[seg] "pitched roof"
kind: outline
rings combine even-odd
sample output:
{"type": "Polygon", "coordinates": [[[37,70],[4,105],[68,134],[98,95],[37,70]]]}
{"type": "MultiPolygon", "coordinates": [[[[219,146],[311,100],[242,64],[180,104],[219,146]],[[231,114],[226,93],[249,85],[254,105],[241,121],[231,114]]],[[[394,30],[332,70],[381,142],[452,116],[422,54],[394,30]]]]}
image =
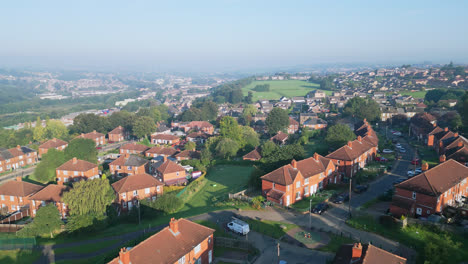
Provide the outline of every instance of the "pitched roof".
{"type": "Polygon", "coordinates": [[[353,244],[349,244],[347,245],[342,245],[338,251],[333,261],[333,264],[347,264],[351,263],[356,264],[373,264],[377,263],[382,264],[404,264],[408,261],[404,258],[369,244],[362,244],[362,253],[360,258],[352,258],[353,252],[353,244]]]}
{"type": "Polygon", "coordinates": [[[124,133],[125,129],[121,126],[119,126],[113,129],[113,130],[108,133],[109,134],[120,134],[124,133]]]}
{"type": "Polygon", "coordinates": [[[97,138],[104,137],[105,135],[101,133],[94,131],[89,133],[79,135],[78,137],[80,138],[84,138],[93,139],[93,140],[97,138]]]}
{"type": "Polygon", "coordinates": [[[438,196],[444,193],[451,188],[460,182],[464,179],[468,178],[468,167],[467,167],[452,159],[440,164],[435,167],[420,174],[401,183],[396,185],[396,187],[416,192],[433,196],[438,196]]]}
{"type": "Polygon", "coordinates": [[[289,118],[289,123],[290,127],[291,125],[295,126],[298,126],[299,124],[299,122],[294,119],[290,117],[289,118]]]}
{"type": "Polygon", "coordinates": [[[55,148],[69,144],[67,142],[59,139],[54,138],[52,139],[47,141],[40,145],[39,148],[49,149],[51,148],[55,148]]]}
{"type": "Polygon", "coordinates": [[[10,159],[15,157],[7,150],[9,149],[1,148],[0,149],[0,158],[2,158],[4,160],[10,159]]]}
{"type": "Polygon", "coordinates": [[[63,195],[63,193],[69,190],[69,188],[68,187],[63,185],[49,184],[41,190],[30,197],[30,200],[48,201],[61,202],[63,195]]]}
{"type": "Polygon", "coordinates": [[[172,161],[168,160],[166,160],[162,165],[157,168],[157,171],[163,174],[172,173],[181,171],[185,171],[185,169],[183,167],[176,163],[172,161]]]}
{"type": "Polygon", "coordinates": [[[128,166],[133,166],[137,167],[142,166],[148,163],[149,161],[145,159],[135,155],[131,155],[127,154],[126,155],[122,155],[118,158],[110,163],[109,165],[128,166]]]}
{"type": "Polygon", "coordinates": [[[174,135],[164,134],[158,134],[156,135],[151,135],[152,140],[153,139],[168,140],[174,140],[179,139],[179,137],[174,135]]]}
{"type": "Polygon", "coordinates": [[[99,166],[95,164],[84,160],[81,160],[74,158],[66,162],[57,168],[57,170],[77,171],[79,171],[84,172],[98,167],[99,166]]]}
{"type": "Polygon", "coordinates": [[[168,147],[156,146],[146,151],[146,153],[154,154],[158,154],[162,155],[171,156],[175,155],[177,152],[177,150],[171,147],[167,148],[168,147]]]}
{"type": "Polygon", "coordinates": [[[133,150],[143,152],[149,149],[149,147],[145,145],[134,143],[128,143],[120,147],[120,149],[127,150],[133,150]]]}
{"type": "Polygon", "coordinates": [[[189,127],[196,127],[200,128],[205,127],[212,127],[214,126],[210,123],[206,121],[192,121],[186,125],[189,127]]]}
{"type": "Polygon", "coordinates": [[[211,136],[203,132],[193,132],[191,133],[190,133],[185,137],[190,138],[201,138],[206,139],[210,137],[211,136]]]}
{"type": "Polygon", "coordinates": [[[280,141],[282,142],[288,138],[288,134],[284,133],[281,131],[279,131],[276,135],[270,138],[270,140],[276,141],[280,141]]]}
{"type": "Polygon", "coordinates": [[[371,138],[366,139],[364,139],[368,137],[366,136],[363,140],[363,137],[360,141],[359,138],[353,141],[347,142],[349,143],[343,146],[331,153],[325,157],[338,160],[342,160],[351,161],[355,159],[369,150],[373,147],[375,147],[376,146],[371,143],[371,138]]]}
{"type": "Polygon", "coordinates": [[[242,157],[245,159],[247,159],[260,160],[262,157],[258,150],[258,148],[256,148],[242,157]]]}
{"type": "MultiPolygon", "coordinates": [[[[176,221],[178,226],[178,231],[177,235],[168,227],[166,227],[157,233],[132,248],[128,252],[131,264],[140,264],[147,263],[151,260],[152,263],[158,264],[175,263],[183,256],[192,250],[196,246],[213,234],[215,230],[182,218],[176,221]]],[[[119,263],[119,257],[118,257],[109,262],[111,264],[118,264],[119,263]]]]}
{"type": "Polygon", "coordinates": [[[0,186],[0,194],[5,195],[16,196],[21,197],[25,197],[35,193],[43,188],[43,186],[22,181],[8,181],[0,186]]]}
{"type": "Polygon", "coordinates": [[[24,146],[17,146],[16,148],[12,148],[7,150],[11,155],[13,157],[17,157],[23,155],[27,153],[33,152],[37,152],[36,151],[28,147],[24,146]]]}
{"type": "Polygon", "coordinates": [[[187,150],[185,150],[175,155],[176,158],[182,157],[180,158],[200,159],[201,155],[199,151],[187,150]]]}
{"type": "Polygon", "coordinates": [[[268,191],[266,195],[269,197],[270,197],[276,200],[280,200],[284,195],[285,193],[275,189],[272,189],[268,191]]]}
{"type": "Polygon", "coordinates": [[[152,176],[148,174],[144,173],[145,174],[137,174],[128,176],[112,184],[113,189],[118,193],[128,192],[131,191],[138,190],[155,186],[162,185],[164,184],[152,176]]]}

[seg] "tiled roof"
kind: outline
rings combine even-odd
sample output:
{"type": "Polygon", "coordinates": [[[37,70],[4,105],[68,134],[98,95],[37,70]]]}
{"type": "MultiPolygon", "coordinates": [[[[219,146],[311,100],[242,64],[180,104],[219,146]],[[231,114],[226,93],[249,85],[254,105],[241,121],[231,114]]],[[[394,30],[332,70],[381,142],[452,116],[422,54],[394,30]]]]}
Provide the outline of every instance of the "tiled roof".
{"type": "Polygon", "coordinates": [[[290,125],[298,126],[299,124],[299,122],[294,119],[290,117],[289,118],[289,125],[292,126],[290,125]]]}
{"type": "Polygon", "coordinates": [[[177,150],[173,148],[169,148],[160,146],[156,146],[146,151],[146,153],[153,154],[157,154],[161,155],[172,156],[176,154],[177,152],[177,150]]]}
{"type": "Polygon", "coordinates": [[[162,165],[157,168],[157,172],[158,171],[163,174],[172,173],[180,171],[185,171],[185,169],[181,166],[173,161],[167,160],[162,165]]]}
{"type": "Polygon", "coordinates": [[[146,174],[141,174],[131,175],[124,178],[112,184],[113,189],[118,193],[128,192],[156,186],[160,185],[164,185],[158,180],[151,175],[144,173],[146,174]]]}
{"type": "Polygon", "coordinates": [[[280,131],[281,132],[279,132],[274,136],[270,138],[270,140],[283,142],[285,140],[288,138],[288,134],[284,133],[280,131]]]}
{"type": "Polygon", "coordinates": [[[199,151],[185,150],[175,155],[176,158],[180,157],[182,158],[199,159],[200,159],[200,155],[201,156],[199,151]]]}
{"type": "Polygon", "coordinates": [[[88,171],[94,168],[96,168],[99,166],[95,164],[90,162],[74,158],[66,162],[57,168],[57,170],[77,171],[83,172],[88,171]]]}
{"type": "MultiPolygon", "coordinates": [[[[17,146],[16,148],[12,148],[7,150],[10,154],[10,158],[15,157],[17,157],[28,153],[35,152],[37,152],[36,151],[28,147],[24,146],[17,146]]],[[[3,157],[3,153],[4,149],[2,149],[0,153],[3,157]]]]}
{"type": "Polygon", "coordinates": [[[342,245],[338,251],[332,263],[335,264],[351,264],[349,263],[358,264],[406,264],[407,260],[406,259],[374,246],[370,244],[362,244],[362,255],[358,258],[352,258],[354,245],[350,244],[348,245],[342,245]]]}
{"type": "Polygon", "coordinates": [[[121,126],[119,126],[113,129],[113,130],[108,133],[109,134],[120,134],[124,133],[124,128],[121,126]]]}
{"type": "Polygon", "coordinates": [[[79,137],[78,135],[79,138],[84,138],[93,139],[93,140],[97,138],[104,137],[105,135],[101,133],[94,131],[89,133],[83,134],[82,133],[79,137]]]}
{"type": "Polygon", "coordinates": [[[200,128],[205,127],[212,127],[214,126],[210,123],[206,121],[193,121],[187,124],[188,127],[196,127],[200,128]]]}
{"type": "Polygon", "coordinates": [[[185,137],[190,138],[201,138],[206,139],[210,137],[211,136],[203,132],[193,132],[189,134],[185,137]]]}
{"type": "Polygon", "coordinates": [[[467,167],[452,159],[442,163],[431,169],[426,171],[397,185],[395,187],[412,191],[437,197],[445,192],[449,189],[456,185],[464,179],[468,178],[468,167],[467,167]]]}
{"type": "Polygon", "coordinates": [[[269,190],[267,194],[266,193],[267,197],[270,197],[276,200],[280,200],[284,195],[285,193],[275,189],[270,189],[272,190],[269,190]]]}
{"type": "Polygon", "coordinates": [[[7,150],[9,149],[1,148],[0,149],[0,158],[4,160],[10,159],[15,157],[7,150]]]}
{"type": "Polygon", "coordinates": [[[49,184],[41,190],[30,197],[30,200],[48,201],[61,202],[64,192],[68,191],[68,187],[63,185],[49,184]]]}
{"type": "Polygon", "coordinates": [[[128,166],[135,166],[137,167],[142,166],[148,163],[149,161],[145,159],[135,155],[125,155],[123,154],[118,158],[109,164],[109,165],[128,166]]]}
{"type": "Polygon", "coordinates": [[[120,147],[120,149],[127,150],[133,150],[143,152],[149,149],[149,147],[145,145],[134,143],[128,143],[120,147]]]}
{"type": "Polygon", "coordinates": [[[365,138],[361,138],[361,140],[357,139],[353,141],[352,141],[331,153],[326,156],[327,158],[339,160],[351,161],[355,159],[369,150],[373,147],[375,147],[376,146],[372,144],[370,139],[364,139],[368,137],[366,136],[365,138]]]}
{"type": "Polygon", "coordinates": [[[0,186],[0,194],[3,195],[16,196],[21,197],[25,197],[35,193],[43,188],[43,186],[22,181],[8,181],[0,186]]]}
{"type": "MultiPolygon", "coordinates": [[[[196,246],[213,234],[215,230],[182,218],[182,219],[177,220],[178,230],[177,236],[168,226],[159,232],[150,237],[129,250],[126,254],[130,254],[130,263],[135,264],[145,264],[150,262],[156,264],[176,263],[180,258],[192,250],[196,246]]],[[[119,263],[119,257],[118,257],[109,262],[111,264],[118,264],[119,263]]]]}
{"type": "Polygon", "coordinates": [[[169,140],[174,140],[179,139],[179,137],[174,135],[164,134],[159,134],[155,135],[152,135],[151,137],[152,139],[169,140]]]}
{"type": "Polygon", "coordinates": [[[242,157],[245,159],[247,159],[260,160],[262,157],[259,152],[257,148],[256,148],[242,157]]]}
{"type": "Polygon", "coordinates": [[[51,148],[55,148],[69,144],[67,142],[59,139],[54,138],[54,139],[49,140],[40,145],[39,148],[49,149],[51,148]]]}

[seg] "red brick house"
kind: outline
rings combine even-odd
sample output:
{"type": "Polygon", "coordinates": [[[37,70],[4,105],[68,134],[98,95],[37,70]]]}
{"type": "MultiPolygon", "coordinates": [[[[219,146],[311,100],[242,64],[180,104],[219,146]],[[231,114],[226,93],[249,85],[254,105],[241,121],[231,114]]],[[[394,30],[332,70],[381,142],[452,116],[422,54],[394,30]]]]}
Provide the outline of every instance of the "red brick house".
{"type": "Polygon", "coordinates": [[[206,141],[211,135],[208,134],[203,132],[192,132],[186,136],[186,139],[189,141],[194,142],[198,144],[202,144],[206,142],[206,141]]]}
{"type": "Polygon", "coordinates": [[[95,141],[96,145],[97,146],[101,145],[105,145],[106,143],[106,141],[105,134],[104,134],[97,132],[94,129],[94,131],[89,133],[83,134],[83,133],[76,138],[83,138],[90,139],[94,141],[95,141]]]}
{"type": "Polygon", "coordinates": [[[52,139],[47,141],[40,145],[38,149],[39,158],[42,157],[43,154],[47,153],[48,150],[52,148],[62,151],[68,146],[68,143],[65,141],[58,139],[54,138],[52,139]]]}
{"type": "Polygon", "coordinates": [[[279,131],[276,135],[270,138],[270,140],[277,144],[282,145],[284,145],[286,142],[288,138],[288,134],[284,133],[281,131],[279,131]]]}
{"type": "Polygon", "coordinates": [[[173,264],[187,264],[191,263],[204,264],[208,264],[213,262],[213,249],[214,241],[213,234],[215,230],[182,218],[177,220],[172,218],[169,225],[157,233],[135,246],[130,248],[122,248],[118,257],[109,262],[109,264],[144,264],[148,263],[173,264]]]}
{"type": "Polygon", "coordinates": [[[211,135],[214,133],[214,126],[210,123],[206,121],[194,121],[186,123],[184,122],[180,123],[174,122],[170,125],[174,128],[177,127],[184,130],[186,132],[193,130],[198,131],[200,131],[208,134],[211,135]]]}
{"type": "Polygon", "coordinates": [[[412,136],[416,136],[419,140],[427,140],[427,137],[430,132],[436,127],[436,118],[430,114],[428,113],[417,113],[411,118],[410,123],[410,128],[411,134],[412,136]]]}
{"type": "Polygon", "coordinates": [[[15,181],[9,181],[1,185],[0,186],[0,199],[1,207],[2,211],[11,212],[19,211],[22,207],[29,204],[29,200],[31,196],[43,188],[43,186],[34,184],[27,182],[22,181],[22,177],[17,177],[15,181]]]}
{"type": "Polygon", "coordinates": [[[117,127],[108,133],[108,138],[109,142],[120,142],[125,140],[129,138],[130,135],[129,134],[127,130],[121,126],[119,126],[117,127]]]}
{"type": "Polygon", "coordinates": [[[120,147],[119,152],[121,154],[126,154],[124,153],[131,154],[139,154],[144,155],[146,150],[150,149],[148,146],[140,144],[134,143],[129,143],[120,147]]]}
{"type": "Polygon", "coordinates": [[[255,149],[243,156],[243,160],[257,161],[261,159],[262,157],[258,149],[259,148],[255,148],[255,149]]]}
{"type": "Polygon", "coordinates": [[[293,134],[299,131],[299,122],[294,119],[290,117],[289,118],[289,122],[288,131],[287,129],[288,134],[293,134]]]}
{"type": "Polygon", "coordinates": [[[390,212],[396,216],[406,215],[411,216],[420,216],[425,217],[443,210],[446,205],[454,205],[458,203],[462,200],[462,196],[468,196],[468,185],[467,181],[468,175],[468,167],[460,163],[453,160],[448,160],[429,170],[427,163],[423,164],[422,169],[422,173],[395,186],[395,191],[390,208],[390,212]]]}
{"type": "Polygon", "coordinates": [[[0,173],[2,173],[13,169],[17,169],[25,166],[30,165],[37,163],[38,159],[37,152],[29,147],[19,145],[15,148],[8,149],[0,148],[0,173]]]}
{"type": "Polygon", "coordinates": [[[87,161],[76,159],[78,158],[74,158],[59,166],[56,170],[57,182],[65,182],[63,183],[82,180],[99,178],[99,174],[98,165],[87,161]]]}
{"type": "Polygon", "coordinates": [[[166,134],[157,134],[155,135],[151,135],[151,143],[153,144],[157,144],[172,145],[177,144],[180,142],[180,138],[178,136],[166,134]]]}
{"type": "Polygon", "coordinates": [[[185,184],[187,182],[185,169],[183,167],[176,163],[172,161],[166,159],[166,156],[163,163],[156,169],[158,179],[159,179],[167,185],[185,184]]]}
{"type": "Polygon", "coordinates": [[[261,177],[262,181],[262,194],[270,201],[282,205],[288,206],[326,187],[329,182],[338,182],[340,176],[336,173],[336,166],[331,160],[315,153],[313,157],[299,161],[292,160],[291,164],[286,165],[275,170],[261,177]]]}
{"type": "Polygon", "coordinates": [[[320,118],[316,117],[317,118],[310,118],[304,121],[302,125],[303,125],[304,128],[306,128],[314,130],[325,129],[327,126],[327,122],[324,120],[320,118]]]}
{"type": "Polygon", "coordinates": [[[145,156],[148,157],[156,157],[160,156],[164,157],[168,157],[176,155],[178,152],[177,150],[171,147],[155,146],[145,152],[145,156]]]}
{"type": "Polygon", "coordinates": [[[342,245],[337,252],[333,261],[332,264],[363,264],[367,263],[372,264],[406,264],[407,262],[406,258],[404,258],[369,244],[354,243],[352,244],[342,245]]]}
{"type": "Polygon", "coordinates": [[[54,204],[58,209],[63,220],[67,217],[69,213],[69,209],[67,205],[63,202],[62,198],[64,193],[69,190],[69,187],[62,185],[60,181],[58,185],[50,184],[45,187],[31,196],[29,200],[30,210],[30,215],[35,218],[38,209],[42,206],[44,206],[50,203],[54,203],[54,204]]]}
{"type": "Polygon", "coordinates": [[[109,169],[112,175],[118,175],[123,176],[139,174],[143,174],[149,171],[149,161],[136,155],[132,155],[125,153],[120,156],[120,157],[113,161],[109,165],[109,169]]]}
{"type": "Polygon", "coordinates": [[[161,196],[163,193],[163,185],[165,185],[152,176],[145,173],[128,176],[112,184],[112,186],[116,194],[117,198],[115,203],[119,205],[121,210],[125,211],[130,210],[133,206],[138,204],[137,200],[147,199],[150,200],[155,201],[157,197],[161,196]]]}
{"type": "Polygon", "coordinates": [[[185,150],[179,153],[174,156],[178,161],[185,160],[199,159],[201,158],[201,154],[199,151],[191,150],[185,150]]]}

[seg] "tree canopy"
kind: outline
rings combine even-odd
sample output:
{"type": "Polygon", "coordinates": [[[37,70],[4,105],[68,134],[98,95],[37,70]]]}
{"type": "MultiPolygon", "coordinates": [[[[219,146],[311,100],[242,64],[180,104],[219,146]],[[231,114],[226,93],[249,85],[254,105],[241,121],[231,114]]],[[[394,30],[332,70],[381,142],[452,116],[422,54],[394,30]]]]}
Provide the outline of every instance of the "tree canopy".
{"type": "Polygon", "coordinates": [[[65,149],[64,152],[66,160],[69,160],[75,157],[78,159],[85,160],[93,163],[97,163],[97,159],[98,151],[97,151],[95,142],[93,140],[84,138],[76,138],[71,141],[65,149]]]}
{"type": "Polygon", "coordinates": [[[272,109],[272,110],[268,115],[265,121],[267,128],[269,134],[275,134],[279,131],[282,131],[286,129],[289,125],[289,117],[287,111],[276,107],[272,109]]]}
{"type": "Polygon", "coordinates": [[[34,171],[34,177],[39,181],[44,182],[55,181],[56,177],[56,168],[60,166],[67,161],[64,153],[53,148],[50,148],[48,152],[42,155],[41,163],[38,163],[34,171]]]}
{"type": "Polygon", "coordinates": [[[218,156],[224,158],[230,158],[235,156],[240,148],[238,142],[232,139],[228,138],[222,138],[217,144],[215,149],[218,156]]]}
{"type": "Polygon", "coordinates": [[[345,115],[356,117],[360,119],[366,119],[369,121],[375,121],[379,119],[381,111],[378,103],[370,98],[366,98],[366,99],[358,97],[354,97],[347,102],[344,107],[343,111],[345,115]]]}
{"type": "Polygon", "coordinates": [[[338,148],[344,145],[349,141],[353,141],[356,137],[353,131],[347,125],[343,124],[335,124],[337,125],[330,126],[328,129],[327,134],[325,138],[325,141],[331,146],[335,148],[338,148]]]}
{"type": "Polygon", "coordinates": [[[152,118],[148,116],[139,116],[135,121],[133,127],[133,131],[135,135],[139,138],[145,137],[150,134],[156,130],[156,126],[153,118],[152,118]]]}
{"type": "Polygon", "coordinates": [[[41,206],[38,210],[34,219],[32,223],[26,226],[26,227],[19,231],[18,236],[38,236],[44,234],[50,234],[51,238],[53,238],[53,233],[61,228],[61,226],[63,223],[61,219],[59,210],[57,208],[53,203],[50,203],[45,206],[41,206]]]}

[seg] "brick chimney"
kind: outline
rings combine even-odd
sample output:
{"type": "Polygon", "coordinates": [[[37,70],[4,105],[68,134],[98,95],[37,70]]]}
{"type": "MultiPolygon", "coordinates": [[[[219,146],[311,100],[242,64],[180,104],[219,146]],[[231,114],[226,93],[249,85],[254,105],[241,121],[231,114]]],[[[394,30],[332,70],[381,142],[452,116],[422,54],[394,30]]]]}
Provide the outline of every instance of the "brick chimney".
{"type": "Polygon", "coordinates": [[[163,162],[166,162],[167,160],[167,156],[164,155],[163,158],[163,162]]]}
{"type": "Polygon", "coordinates": [[[76,164],[77,163],[77,159],[75,156],[72,160],[73,164],[76,164]]]}
{"type": "Polygon", "coordinates": [[[460,140],[457,145],[459,147],[463,147],[463,142],[460,140]]]}
{"type": "Polygon", "coordinates": [[[347,144],[349,148],[352,148],[352,142],[350,141],[349,140],[347,144]]]}
{"type": "Polygon", "coordinates": [[[448,130],[448,127],[445,127],[444,130],[446,132],[448,132],[449,128],[448,130]]]}
{"type": "Polygon", "coordinates": [[[94,129],[92,133],[96,133],[96,129],[95,131],[94,129]]]}
{"type": "Polygon", "coordinates": [[[130,155],[129,153],[125,153],[124,155],[125,159],[127,159],[131,156],[130,155]]]}
{"type": "Polygon", "coordinates": [[[423,163],[421,168],[422,170],[423,171],[427,171],[429,168],[429,166],[427,162],[426,162],[424,163],[423,163]]]}
{"type": "Polygon", "coordinates": [[[126,249],[128,248],[121,248],[121,249],[119,253],[119,259],[122,264],[130,264],[130,252],[126,249]]]}
{"type": "Polygon", "coordinates": [[[437,123],[433,123],[433,124],[434,129],[437,125],[437,123]]]}
{"type": "Polygon", "coordinates": [[[317,161],[319,161],[319,154],[315,152],[313,157],[315,157],[313,158],[317,161]]]}
{"type": "Polygon", "coordinates": [[[58,140],[55,138],[53,138],[52,141],[55,142],[58,140]]]}
{"type": "Polygon", "coordinates": [[[294,158],[291,162],[291,166],[295,169],[297,169],[297,162],[294,158]]]}
{"type": "Polygon", "coordinates": [[[439,162],[442,163],[446,161],[446,156],[445,155],[441,155],[439,158],[439,162]]]}
{"type": "Polygon", "coordinates": [[[457,132],[455,132],[454,135],[455,138],[458,138],[459,137],[459,133],[457,132]]]}
{"type": "Polygon", "coordinates": [[[22,181],[22,177],[21,176],[17,176],[16,179],[17,182],[21,182],[22,181]]]}
{"type": "Polygon", "coordinates": [[[352,259],[357,259],[361,258],[362,254],[362,244],[360,243],[356,243],[353,245],[352,252],[352,259]]]}
{"type": "Polygon", "coordinates": [[[174,234],[175,235],[179,234],[178,224],[178,220],[174,219],[176,218],[171,218],[169,225],[170,229],[174,234]]]}
{"type": "Polygon", "coordinates": [[[22,146],[18,145],[15,147],[19,150],[22,148],[20,147],[22,146]]]}
{"type": "Polygon", "coordinates": [[[358,136],[357,139],[359,142],[362,142],[362,137],[360,136],[358,136]]]}

